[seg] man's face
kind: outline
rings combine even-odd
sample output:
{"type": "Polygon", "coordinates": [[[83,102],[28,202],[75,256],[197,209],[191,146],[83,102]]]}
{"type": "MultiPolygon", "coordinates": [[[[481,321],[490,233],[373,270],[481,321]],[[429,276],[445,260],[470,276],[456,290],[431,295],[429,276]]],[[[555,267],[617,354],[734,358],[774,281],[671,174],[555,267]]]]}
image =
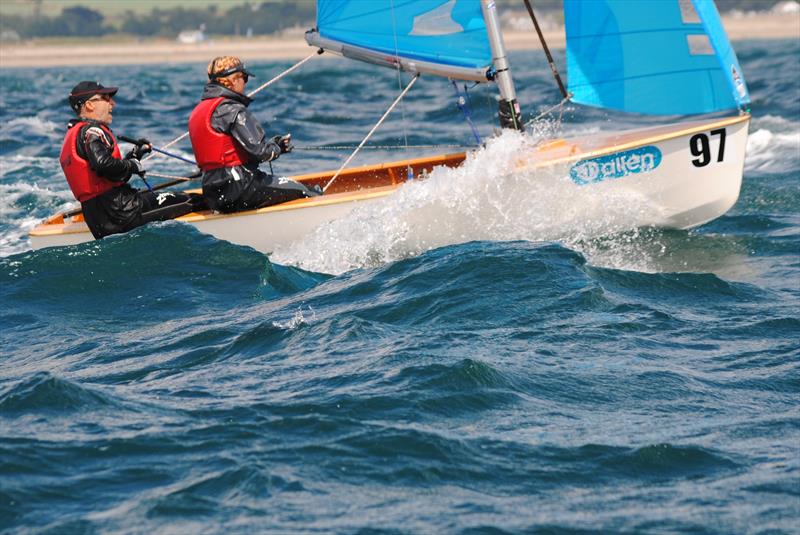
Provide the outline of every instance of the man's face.
{"type": "Polygon", "coordinates": [[[111,96],[106,94],[99,94],[93,96],[84,103],[83,111],[82,115],[84,116],[110,125],[113,119],[112,114],[115,102],[111,96]]]}

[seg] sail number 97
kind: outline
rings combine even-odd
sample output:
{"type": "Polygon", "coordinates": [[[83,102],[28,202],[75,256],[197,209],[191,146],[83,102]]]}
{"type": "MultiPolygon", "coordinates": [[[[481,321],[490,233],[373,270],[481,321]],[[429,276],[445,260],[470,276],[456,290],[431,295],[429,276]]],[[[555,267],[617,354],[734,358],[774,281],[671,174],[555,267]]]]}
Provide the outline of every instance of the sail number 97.
{"type": "MultiPolygon", "coordinates": [[[[696,157],[691,163],[696,167],[703,167],[709,164],[712,159],[712,153],[708,134],[700,133],[691,137],[689,142],[691,154],[696,157]]],[[[726,130],[723,128],[710,131],[710,136],[719,136],[719,145],[716,160],[718,162],[722,162],[724,158],[724,154],[726,134],[726,130]]]]}

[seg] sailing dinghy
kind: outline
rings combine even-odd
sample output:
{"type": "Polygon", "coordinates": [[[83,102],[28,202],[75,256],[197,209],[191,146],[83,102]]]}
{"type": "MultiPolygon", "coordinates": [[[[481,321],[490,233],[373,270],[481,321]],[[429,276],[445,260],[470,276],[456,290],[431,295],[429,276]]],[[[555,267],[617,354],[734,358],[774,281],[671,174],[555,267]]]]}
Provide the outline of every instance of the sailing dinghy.
{"type": "MultiPolygon", "coordinates": [[[[515,159],[512,172],[535,178],[537,172],[562,172],[566,186],[601,196],[619,193],[635,195],[656,208],[631,219],[636,227],[691,228],[719,217],[734,205],[740,192],[749,122],[749,97],[743,75],[712,0],[663,0],[655,3],[632,0],[564,0],[569,95],[550,62],[566,101],[623,112],[666,116],[697,115],[696,120],[533,144],[515,159]]],[[[398,101],[421,75],[496,84],[500,94],[498,114],[502,128],[525,128],[499,26],[494,0],[317,0],[317,26],[305,34],[309,45],[327,52],[409,73],[413,77],[398,101]]],[[[267,253],[311,234],[315,228],[347,215],[354,207],[380,201],[402,187],[410,176],[423,178],[437,166],[457,167],[467,159],[465,152],[346,168],[355,153],[338,170],[291,177],[308,185],[324,187],[326,195],[233,214],[193,213],[178,218],[205,233],[267,253]]],[[[79,212],[55,215],[33,229],[29,237],[34,248],[74,244],[93,240],[79,212]]],[[[393,108],[397,100],[362,142],[359,149],[393,108]]]]}

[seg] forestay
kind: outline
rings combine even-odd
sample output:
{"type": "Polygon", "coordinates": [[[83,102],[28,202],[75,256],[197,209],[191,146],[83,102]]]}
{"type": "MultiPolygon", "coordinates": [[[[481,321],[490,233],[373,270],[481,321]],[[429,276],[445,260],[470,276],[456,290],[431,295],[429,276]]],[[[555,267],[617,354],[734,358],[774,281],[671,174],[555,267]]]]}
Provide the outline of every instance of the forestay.
{"type": "Polygon", "coordinates": [[[413,73],[428,73],[458,79],[485,81],[492,62],[492,54],[479,0],[317,0],[317,27],[305,34],[308,44],[358,60],[401,69],[413,73]]]}
{"type": "Polygon", "coordinates": [[[588,105],[647,114],[698,114],[745,107],[750,101],[740,66],[724,31],[713,0],[665,0],[653,1],[631,0],[564,0],[569,88],[574,95],[572,101],[588,105]]]}

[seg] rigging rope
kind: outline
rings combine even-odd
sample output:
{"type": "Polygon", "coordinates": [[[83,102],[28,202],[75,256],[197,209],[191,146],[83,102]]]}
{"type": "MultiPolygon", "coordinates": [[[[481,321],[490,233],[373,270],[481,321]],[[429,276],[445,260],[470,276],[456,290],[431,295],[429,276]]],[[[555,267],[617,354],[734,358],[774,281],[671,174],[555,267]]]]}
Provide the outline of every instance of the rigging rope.
{"type": "Polygon", "coordinates": [[[419,78],[419,73],[417,73],[380,119],[370,131],[354,151],[347,159],[322,190],[324,193],[338,177],[343,170],[356,155],[377,129],[410,89],[419,78]]]}
{"type": "MultiPolygon", "coordinates": [[[[320,55],[324,50],[319,49],[291,67],[260,86],[246,95],[248,97],[252,97],[270,85],[278,81],[304,64],[315,56],[320,55]]],[[[187,137],[189,135],[188,131],[161,147],[164,149],[168,148],[187,137]]],[[[151,153],[151,154],[141,161],[146,161],[156,156],[157,153],[151,153]]]]}
{"type": "Polygon", "coordinates": [[[547,109],[532,119],[526,122],[524,126],[528,126],[534,123],[557,108],[560,108],[558,123],[560,123],[562,117],[564,104],[570,100],[573,94],[570,92],[557,104],[547,109]]]}
{"type": "Polygon", "coordinates": [[[180,180],[189,181],[200,177],[191,177],[174,175],[152,172],[148,171],[146,176],[152,177],[169,179],[176,180],[180,180]]]}
{"type": "Polygon", "coordinates": [[[464,97],[462,97],[459,91],[458,86],[455,80],[451,80],[456,93],[457,101],[456,99],[457,106],[462,112],[472,131],[472,132],[479,146],[481,143],[481,138],[472,120],[471,113],[471,102],[469,98],[468,89],[465,83],[464,88],[464,97]]]}
{"type": "MultiPolygon", "coordinates": [[[[362,149],[378,150],[395,149],[441,149],[445,148],[454,149],[467,149],[474,148],[473,146],[445,144],[437,144],[435,145],[370,145],[362,147],[362,149]]],[[[327,146],[306,146],[294,147],[294,150],[312,150],[316,151],[321,150],[352,150],[357,147],[353,145],[331,145],[327,146]]]]}
{"type": "MultiPolygon", "coordinates": [[[[390,2],[391,6],[392,22],[395,51],[396,67],[398,90],[402,89],[401,65],[399,55],[399,50],[397,36],[397,25],[395,15],[394,0],[390,2]]],[[[406,125],[405,108],[404,104],[401,103],[401,123],[403,132],[404,144],[408,147],[408,141],[406,125]]],[[[409,167],[409,173],[412,171],[409,167]]]]}
{"type": "Polygon", "coordinates": [[[525,5],[533,23],[540,40],[549,63],[550,68],[553,74],[563,98],[567,99],[568,95],[554,62],[553,58],[550,52],[533,11],[529,0],[524,0],[525,5]]]}

